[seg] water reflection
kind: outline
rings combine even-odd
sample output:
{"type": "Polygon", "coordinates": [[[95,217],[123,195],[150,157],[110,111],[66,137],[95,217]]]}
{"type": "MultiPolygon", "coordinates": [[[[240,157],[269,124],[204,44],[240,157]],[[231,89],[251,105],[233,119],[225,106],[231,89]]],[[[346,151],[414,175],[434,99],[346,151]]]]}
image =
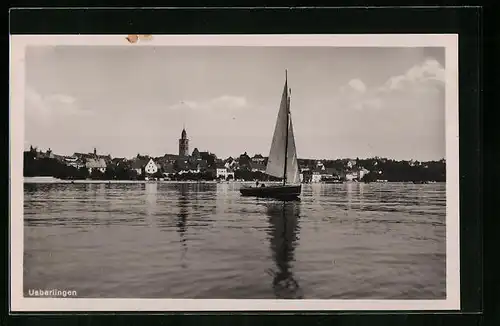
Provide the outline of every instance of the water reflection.
{"type": "Polygon", "coordinates": [[[346,209],[351,211],[352,207],[353,187],[353,182],[347,182],[346,185],[346,209]]]}
{"type": "Polygon", "coordinates": [[[187,230],[188,206],[189,202],[188,195],[189,190],[187,184],[181,184],[178,190],[179,194],[177,203],[179,210],[177,217],[177,224],[176,222],[177,231],[179,234],[182,248],[181,259],[182,263],[182,267],[186,267],[184,264],[184,259],[186,255],[187,251],[187,246],[186,239],[185,235],[187,230]]]}
{"type": "Polygon", "coordinates": [[[302,298],[302,292],[299,285],[292,272],[292,264],[295,259],[294,254],[299,232],[300,202],[281,202],[269,204],[267,209],[268,219],[270,226],[269,233],[272,254],[278,271],[272,271],[273,279],[272,283],[274,292],[277,298],[282,299],[291,299],[302,298]]]}
{"type": "Polygon", "coordinates": [[[146,214],[149,216],[154,215],[156,212],[157,200],[157,183],[147,183],[144,190],[145,192],[145,198],[146,214]]]}

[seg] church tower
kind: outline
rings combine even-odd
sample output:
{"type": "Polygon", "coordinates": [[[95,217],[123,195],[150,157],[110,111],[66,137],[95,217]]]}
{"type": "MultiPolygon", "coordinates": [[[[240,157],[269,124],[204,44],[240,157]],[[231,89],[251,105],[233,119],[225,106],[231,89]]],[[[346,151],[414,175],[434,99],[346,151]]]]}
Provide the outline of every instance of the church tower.
{"type": "Polygon", "coordinates": [[[185,157],[189,156],[189,139],[187,138],[187,134],[184,128],[183,129],[181,134],[181,138],[179,140],[179,156],[181,157],[185,157]]]}

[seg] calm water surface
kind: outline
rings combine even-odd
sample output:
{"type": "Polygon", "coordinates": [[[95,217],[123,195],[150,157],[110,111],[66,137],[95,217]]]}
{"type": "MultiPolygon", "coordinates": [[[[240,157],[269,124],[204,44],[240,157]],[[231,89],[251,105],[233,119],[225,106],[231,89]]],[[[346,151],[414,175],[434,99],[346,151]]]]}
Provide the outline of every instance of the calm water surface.
{"type": "Polygon", "coordinates": [[[236,298],[377,299],[428,299],[445,298],[445,184],[364,184],[360,183],[303,185],[301,201],[287,203],[239,196],[239,184],[199,184],[137,183],[133,184],[25,184],[24,200],[24,291],[27,296],[29,289],[58,289],[76,290],[79,297],[99,298],[112,297],[137,298],[236,298]]]}

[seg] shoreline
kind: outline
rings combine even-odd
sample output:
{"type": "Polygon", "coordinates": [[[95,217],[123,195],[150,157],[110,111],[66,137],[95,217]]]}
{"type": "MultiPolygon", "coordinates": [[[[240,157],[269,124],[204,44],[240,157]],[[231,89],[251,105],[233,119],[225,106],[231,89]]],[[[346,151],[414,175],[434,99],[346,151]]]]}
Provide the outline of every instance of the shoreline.
{"type": "MultiPolygon", "coordinates": [[[[210,183],[211,184],[223,183],[228,184],[255,184],[255,181],[229,181],[220,182],[213,180],[203,180],[199,181],[193,180],[180,181],[172,180],[93,180],[89,179],[81,180],[69,180],[59,179],[51,177],[23,177],[23,183],[52,183],[85,184],[89,184],[93,183],[97,184],[101,183],[106,184],[130,184],[135,183],[139,184],[148,183],[169,183],[173,184],[177,183],[196,184],[210,183]]],[[[266,182],[270,184],[277,182],[266,182]]]]}
{"type": "MultiPolygon", "coordinates": [[[[86,180],[67,180],[50,177],[23,177],[23,184],[45,184],[49,183],[64,184],[140,184],[155,183],[178,184],[219,184],[217,183],[226,184],[255,184],[255,181],[228,181],[220,182],[213,180],[194,181],[194,180],[187,181],[165,180],[86,180]]],[[[319,184],[334,184],[338,185],[347,184],[367,184],[363,182],[346,181],[342,183],[327,183],[323,182],[311,183],[303,183],[312,185],[319,184]]],[[[413,182],[397,181],[393,182],[389,181],[383,182],[369,182],[375,184],[399,183],[410,184],[414,184],[413,182]]],[[[447,183],[445,182],[435,182],[429,181],[422,184],[428,184],[447,183]]],[[[273,184],[282,183],[280,182],[265,182],[259,181],[259,183],[273,184]]]]}

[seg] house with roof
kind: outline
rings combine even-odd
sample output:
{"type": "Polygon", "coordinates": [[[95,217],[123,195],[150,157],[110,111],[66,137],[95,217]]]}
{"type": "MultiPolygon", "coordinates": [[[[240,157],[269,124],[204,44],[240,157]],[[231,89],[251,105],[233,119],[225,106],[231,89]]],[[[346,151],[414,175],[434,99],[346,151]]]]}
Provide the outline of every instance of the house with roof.
{"type": "Polygon", "coordinates": [[[198,159],[200,160],[192,161],[188,162],[189,170],[189,172],[194,173],[200,173],[206,171],[208,168],[208,162],[205,160],[204,160],[198,159]]]}
{"type": "Polygon", "coordinates": [[[88,159],[94,158],[94,155],[90,153],[80,153],[76,152],[72,155],[74,156],[81,160],[86,161],[88,159]]]}
{"type": "Polygon", "coordinates": [[[224,161],[224,165],[227,169],[234,170],[238,168],[238,164],[237,160],[236,160],[231,157],[229,157],[224,161]]]}
{"type": "Polygon", "coordinates": [[[264,164],[265,160],[265,158],[260,154],[256,154],[251,158],[251,162],[254,163],[255,163],[258,164],[256,163],[264,164]]]}
{"type": "Polygon", "coordinates": [[[202,159],[201,154],[197,148],[195,148],[192,153],[191,158],[191,159],[197,161],[195,160],[200,160],[202,159]]]}
{"type": "Polygon", "coordinates": [[[326,169],[326,167],[322,161],[318,160],[315,165],[315,169],[321,171],[325,171],[326,169]]]}
{"type": "Polygon", "coordinates": [[[127,159],[125,158],[112,158],[110,164],[114,165],[115,166],[125,166],[127,163],[127,159]]]}
{"type": "Polygon", "coordinates": [[[155,161],[154,161],[151,157],[144,167],[144,170],[145,174],[149,175],[153,175],[157,173],[159,171],[159,167],[155,161]]]}
{"type": "Polygon", "coordinates": [[[180,174],[187,173],[190,171],[190,167],[189,162],[187,159],[180,157],[175,161],[174,166],[174,168],[176,172],[180,174]]]}
{"type": "Polygon", "coordinates": [[[111,155],[107,154],[109,155],[97,155],[97,159],[101,159],[105,161],[107,165],[110,165],[112,161],[111,155]]]}
{"type": "Polygon", "coordinates": [[[247,152],[245,152],[239,156],[238,160],[238,164],[240,168],[248,169],[252,168],[250,166],[251,162],[251,158],[248,156],[247,152]]]}
{"type": "Polygon", "coordinates": [[[141,157],[140,158],[136,158],[132,161],[131,168],[136,171],[138,175],[152,175],[156,174],[159,170],[160,166],[151,158],[141,157]]]}
{"type": "Polygon", "coordinates": [[[218,179],[222,179],[227,180],[228,178],[230,179],[234,179],[234,172],[226,167],[225,164],[221,163],[217,163],[216,166],[216,171],[215,169],[216,175],[214,176],[218,179]]]}
{"type": "Polygon", "coordinates": [[[217,160],[217,156],[213,153],[206,151],[202,151],[204,152],[200,152],[201,159],[206,161],[208,165],[208,168],[215,168],[215,164],[217,160]]]}
{"type": "Polygon", "coordinates": [[[323,171],[320,169],[315,169],[311,171],[311,183],[317,183],[321,182],[322,174],[323,171]]]}
{"type": "Polygon", "coordinates": [[[265,173],[266,169],[266,165],[264,164],[264,160],[255,162],[252,160],[250,164],[251,170],[253,172],[260,172],[265,173]]]}
{"type": "Polygon", "coordinates": [[[357,166],[357,160],[355,159],[349,159],[346,161],[346,165],[347,169],[351,169],[357,166]]]}
{"type": "Polygon", "coordinates": [[[104,173],[106,170],[107,165],[104,159],[101,159],[91,158],[87,160],[86,161],[85,167],[88,169],[89,173],[91,173],[96,170],[102,172],[100,173],[104,173]]]}
{"type": "Polygon", "coordinates": [[[142,158],[137,158],[136,156],[131,162],[130,168],[135,171],[136,171],[137,175],[141,175],[143,174],[144,168],[148,161],[146,159],[142,158]]]}
{"type": "Polygon", "coordinates": [[[336,178],[340,178],[342,177],[342,173],[338,170],[334,168],[330,167],[326,167],[319,170],[318,170],[321,176],[321,180],[323,181],[330,180],[336,178]]]}
{"type": "Polygon", "coordinates": [[[175,168],[173,163],[168,162],[166,163],[161,164],[161,170],[163,171],[163,175],[167,177],[170,177],[176,174],[175,168]]]}
{"type": "Polygon", "coordinates": [[[35,153],[38,158],[49,158],[53,159],[54,158],[54,154],[53,154],[51,149],[49,148],[44,152],[40,151],[35,153]]]}
{"type": "Polygon", "coordinates": [[[159,161],[167,163],[175,163],[175,162],[179,157],[179,155],[175,154],[165,154],[162,158],[157,161],[159,161]]]}
{"type": "Polygon", "coordinates": [[[370,171],[364,168],[365,167],[359,167],[361,168],[357,169],[357,176],[358,180],[361,180],[364,176],[370,172],[370,171]]]}
{"type": "Polygon", "coordinates": [[[83,159],[79,158],[75,156],[66,156],[64,157],[63,158],[63,163],[67,165],[78,169],[84,167],[86,167],[86,164],[83,159]]]}
{"type": "Polygon", "coordinates": [[[358,167],[348,171],[345,175],[345,179],[348,181],[360,181],[365,175],[369,173],[369,170],[368,170],[363,167],[358,167]]]}

